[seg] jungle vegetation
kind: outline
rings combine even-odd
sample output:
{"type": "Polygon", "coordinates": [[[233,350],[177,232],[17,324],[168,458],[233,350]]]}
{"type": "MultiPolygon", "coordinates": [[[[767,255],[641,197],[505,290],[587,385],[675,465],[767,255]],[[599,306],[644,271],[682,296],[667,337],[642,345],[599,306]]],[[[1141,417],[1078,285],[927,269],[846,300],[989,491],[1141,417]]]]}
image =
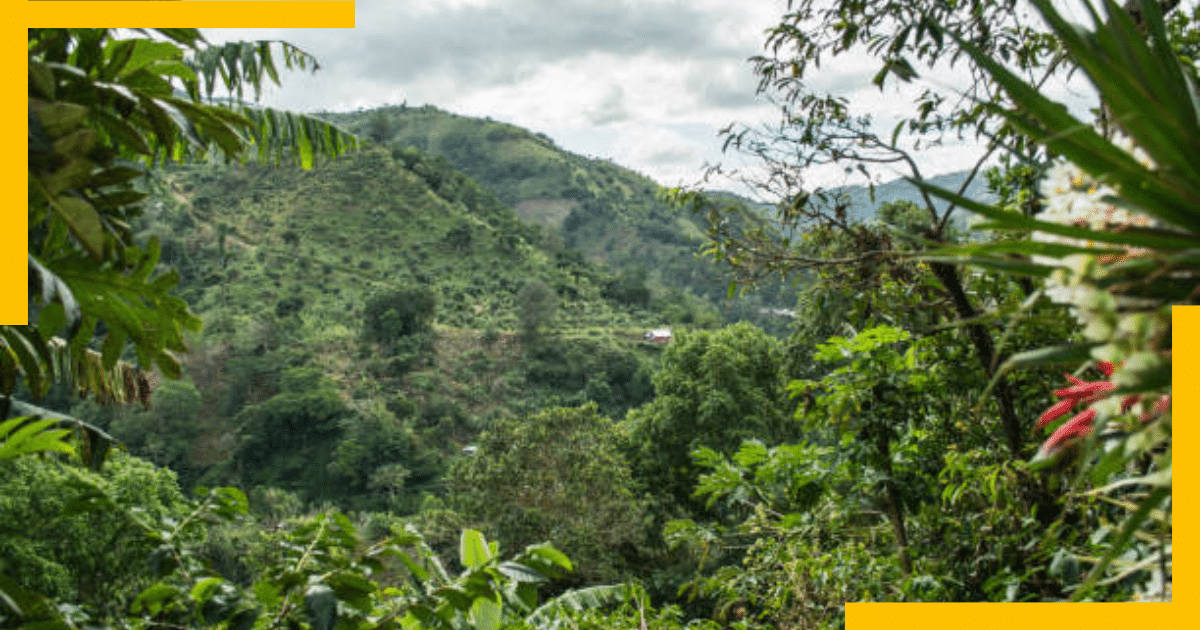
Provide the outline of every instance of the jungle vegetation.
{"type": "Polygon", "coordinates": [[[653,181],[612,164],[572,155],[529,130],[407,106],[311,116],[266,109],[243,97],[287,70],[315,67],[310,54],[278,41],[209,45],[196,30],[30,29],[29,325],[0,328],[0,627],[85,628],[840,628],[846,601],[1122,601],[1169,596],[1171,577],[1171,305],[1195,303],[1199,133],[1195,18],[1173,2],[1105,3],[1087,28],[1070,27],[1045,0],[1028,16],[1009,2],[793,2],[755,63],[761,85],[785,107],[778,129],[729,129],[731,148],[753,152],[771,168],[772,207],[696,190],[660,191],[653,181]],[[972,70],[970,99],[927,90],[889,137],[835,96],[808,93],[804,79],[822,59],[860,50],[880,62],[876,84],[912,80],[947,63],[972,70]],[[803,188],[803,168],[823,162],[907,164],[920,198],[879,204],[869,217],[848,216],[839,193],[803,188]],[[926,181],[905,139],[959,132],[987,137],[1003,166],[971,170],[954,191],[926,181]],[[1040,77],[1075,70],[1100,94],[1096,120],[1079,120],[1036,90],[1040,77]],[[668,344],[643,343],[643,331],[670,324],[668,344]],[[986,180],[990,201],[963,196],[976,177],[986,180]],[[984,216],[968,234],[953,214],[984,216]],[[730,280],[752,297],[730,298],[730,280]]]}

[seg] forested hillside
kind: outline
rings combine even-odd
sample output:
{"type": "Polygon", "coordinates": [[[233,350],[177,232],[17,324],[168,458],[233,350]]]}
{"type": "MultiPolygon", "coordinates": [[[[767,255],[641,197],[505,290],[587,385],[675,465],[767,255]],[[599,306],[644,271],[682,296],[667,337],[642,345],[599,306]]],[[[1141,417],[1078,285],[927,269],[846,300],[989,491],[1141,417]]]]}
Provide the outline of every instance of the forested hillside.
{"type": "Polygon", "coordinates": [[[170,410],[183,434],[144,435],[157,414],[120,413],[102,425],[128,444],[141,445],[156,463],[174,465],[185,487],[240,482],[286,488],[309,500],[330,499],[346,507],[387,506],[412,511],[423,494],[440,487],[444,466],[496,419],[557,404],[597,403],[613,418],[651,397],[649,377],[659,349],[642,343],[642,332],[663,322],[648,302],[611,291],[617,277],[561,243],[548,242],[539,226],[524,222],[487,190],[441,160],[412,152],[396,160],[383,148],[368,146],[307,172],[252,164],[233,167],[213,164],[171,169],[135,226],[141,238],[159,238],[163,262],[180,272],[178,292],[207,325],[182,358],[189,379],[166,385],[195,408],[170,410]],[[305,435],[295,434],[294,413],[306,414],[305,435]],[[403,462],[403,476],[385,482],[381,476],[403,462]],[[286,448],[275,433],[294,427],[286,448]],[[279,453],[280,457],[248,457],[251,452],[279,453]]]}
{"type": "Polygon", "coordinates": [[[763,309],[791,308],[796,290],[784,282],[765,283],[747,300],[728,301],[729,278],[709,261],[694,256],[705,239],[707,217],[699,213],[681,212],[663,199],[659,185],[649,178],[607,160],[582,156],[561,149],[547,136],[506,123],[451,114],[432,106],[412,107],[400,105],[359,112],[320,114],[325,118],[403,154],[414,151],[437,155],[490,190],[523,219],[541,226],[550,241],[581,252],[585,258],[618,272],[622,286],[644,283],[649,289],[646,300],[685,305],[697,298],[705,305],[715,305],[726,322],[750,319],[769,326],[781,324],[762,314],[763,309]]]}
{"type": "Polygon", "coordinates": [[[1038,3],[1054,37],[1009,30],[1005,6],[892,2],[931,20],[916,37],[846,29],[876,17],[870,3],[844,1],[806,22],[791,14],[766,36],[784,58],[757,60],[764,90],[806,113],[766,140],[789,150],[760,156],[791,175],[822,161],[915,163],[915,155],[806,89],[820,34],[842,32],[830,53],[886,51],[876,83],[914,78],[897,51],[959,53],[997,106],[914,100],[908,134],[981,131],[1007,159],[988,173],[990,204],[918,181],[926,195],[880,203],[868,221],[797,186],[768,208],[709,191],[665,190],[624,168],[559,151],[549,139],[509,125],[402,107],[316,117],[205,97],[211,87],[256,93],[282,69],[316,67],[310,55],[284,42],[207,44],[197,30],[30,29],[29,324],[0,327],[0,627],[294,630],[752,630],[844,628],[847,602],[1169,601],[1172,581],[1172,307],[1196,304],[1199,177],[1188,158],[1200,151],[1194,16],[1162,17],[1152,1],[1088,30],[1066,26],[1047,2],[1038,3]],[[1038,68],[1052,53],[1087,74],[1121,131],[1080,121],[993,59],[1017,58],[1038,68]],[[967,235],[936,197],[987,219],[967,235]],[[1006,35],[961,45],[979,19],[1006,35]],[[726,292],[731,277],[760,287],[747,302],[726,292]],[[964,24],[948,38],[929,24],[964,24]]]}

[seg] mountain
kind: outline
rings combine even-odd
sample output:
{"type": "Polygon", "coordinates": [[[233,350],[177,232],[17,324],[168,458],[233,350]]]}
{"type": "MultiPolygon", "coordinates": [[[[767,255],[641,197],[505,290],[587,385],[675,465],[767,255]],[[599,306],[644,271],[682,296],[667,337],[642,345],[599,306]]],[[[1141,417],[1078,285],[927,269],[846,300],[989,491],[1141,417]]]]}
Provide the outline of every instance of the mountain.
{"type": "MultiPolygon", "coordinates": [[[[203,164],[168,169],[133,227],[141,239],[159,238],[162,256],[180,275],[179,293],[205,322],[203,334],[189,340],[190,352],[182,358],[189,381],[172,389],[174,395],[196,400],[186,416],[187,441],[172,444],[172,463],[184,485],[242,482],[291,488],[310,498],[351,496],[373,506],[389,493],[369,485],[379,467],[401,461],[410,474],[402,500],[415,502],[441,476],[442,465],[495,419],[556,405],[593,402],[614,419],[653,394],[649,376],[662,348],[641,343],[643,331],[661,325],[663,315],[618,290],[620,278],[546,234],[444,159],[413,150],[398,153],[371,144],[309,171],[287,166],[203,164]],[[295,433],[295,448],[267,448],[279,431],[295,433]],[[291,425],[267,434],[260,427],[286,421],[291,425]]],[[[136,415],[100,422],[140,449],[143,418],[136,415]]]]}
{"type": "Polygon", "coordinates": [[[188,300],[203,310],[221,301],[249,311],[296,296],[303,298],[305,321],[344,327],[346,316],[360,309],[369,295],[390,287],[416,285],[432,288],[439,295],[439,320],[442,324],[481,329],[491,325],[509,329],[517,324],[516,293],[532,279],[546,283],[562,300],[562,313],[583,325],[612,319],[615,310],[601,295],[605,271],[564,248],[548,247],[539,228],[524,222],[485,189],[438,159],[416,153],[397,162],[386,150],[369,147],[308,172],[250,164],[236,168],[209,165],[172,171],[173,196],[158,202],[153,220],[164,243],[164,259],[182,269],[186,280],[200,280],[187,285],[188,300]],[[194,261],[197,252],[208,255],[205,266],[194,261]],[[203,268],[204,278],[193,278],[203,268]]]}
{"type": "MultiPolygon", "coordinates": [[[[873,218],[878,207],[890,202],[907,201],[923,206],[925,202],[918,188],[902,178],[875,185],[873,192],[866,186],[850,186],[831,189],[831,193],[847,199],[849,203],[848,214],[861,220],[873,218]]],[[[992,202],[996,200],[995,195],[989,191],[985,179],[980,176],[975,178],[962,194],[969,199],[984,202],[992,202]]],[[[961,171],[932,177],[927,180],[936,186],[957,192],[966,180],[970,171],[961,171]]],[[[934,198],[934,206],[942,210],[948,207],[948,202],[934,198]]]]}
{"type": "MultiPolygon", "coordinates": [[[[418,107],[394,106],[351,113],[327,113],[318,115],[392,149],[397,157],[413,151],[437,155],[494,193],[520,217],[543,227],[550,239],[560,239],[565,246],[578,250],[589,261],[604,265],[625,278],[642,278],[654,294],[673,303],[687,303],[687,294],[700,297],[722,309],[726,321],[734,321],[758,309],[727,303],[729,278],[721,268],[695,255],[705,237],[705,218],[671,206],[660,199],[660,187],[648,177],[605,160],[590,158],[565,151],[544,135],[498,121],[457,115],[429,106],[418,107]]],[[[791,307],[795,296],[782,284],[760,292],[753,299],[771,306],[791,307]]]]}
{"type": "Polygon", "coordinates": [[[328,117],[377,140],[307,172],[291,167],[206,163],[168,169],[156,181],[144,214],[130,225],[141,239],[159,238],[163,262],[179,270],[179,293],[205,321],[204,333],[188,341],[191,352],[182,359],[190,380],[164,389],[163,415],[82,411],[137,449],[173,466],[187,486],[237,482],[282,487],[314,500],[337,496],[365,508],[391,501],[411,512],[451,459],[497,419],[559,405],[592,402],[613,419],[654,396],[650,378],[662,347],[641,343],[643,331],[664,326],[714,326],[739,319],[775,322],[785,332],[796,288],[783,284],[735,302],[725,301],[727,281],[712,262],[695,256],[705,219],[662,203],[654,182],[625,168],[562,151],[547,138],[510,125],[425,109],[394,108],[328,117]],[[179,433],[172,442],[150,438],[163,430],[179,433]]]}

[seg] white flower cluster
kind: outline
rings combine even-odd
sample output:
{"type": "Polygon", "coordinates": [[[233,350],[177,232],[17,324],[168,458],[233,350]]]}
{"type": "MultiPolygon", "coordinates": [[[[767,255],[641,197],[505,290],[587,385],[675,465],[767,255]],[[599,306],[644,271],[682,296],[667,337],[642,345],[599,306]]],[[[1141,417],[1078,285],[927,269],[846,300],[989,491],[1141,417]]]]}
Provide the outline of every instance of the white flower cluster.
{"type": "MultiPolygon", "coordinates": [[[[1041,183],[1040,192],[1044,202],[1044,209],[1037,218],[1044,221],[1086,228],[1097,231],[1117,229],[1126,226],[1150,227],[1154,223],[1148,215],[1132,212],[1113,203],[1120,193],[1110,186],[1093,178],[1071,162],[1059,160],[1049,170],[1041,183]]],[[[1047,281],[1047,294],[1053,301],[1078,307],[1094,302],[1100,298],[1080,284],[1087,278],[1095,279],[1100,270],[1096,256],[1085,254],[1074,254],[1060,260],[1035,255],[1034,261],[1043,264],[1059,264],[1062,268],[1047,281]]],[[[1034,232],[1032,237],[1035,241],[1092,247],[1098,244],[1094,241],[1071,238],[1043,232],[1034,232]]],[[[1112,143],[1122,148],[1147,167],[1154,168],[1154,163],[1141,149],[1136,147],[1125,137],[1116,137],[1112,143]]],[[[1126,255],[1136,255],[1144,252],[1129,249],[1126,255]]]]}

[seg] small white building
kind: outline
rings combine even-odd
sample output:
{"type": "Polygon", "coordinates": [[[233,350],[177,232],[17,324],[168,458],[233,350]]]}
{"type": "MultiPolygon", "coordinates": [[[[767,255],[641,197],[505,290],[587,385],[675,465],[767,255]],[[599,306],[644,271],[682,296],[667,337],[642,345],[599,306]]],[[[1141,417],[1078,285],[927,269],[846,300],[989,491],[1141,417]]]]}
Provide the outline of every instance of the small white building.
{"type": "Polygon", "coordinates": [[[672,334],[669,328],[649,330],[643,336],[644,341],[650,343],[666,343],[672,340],[672,334]]]}

